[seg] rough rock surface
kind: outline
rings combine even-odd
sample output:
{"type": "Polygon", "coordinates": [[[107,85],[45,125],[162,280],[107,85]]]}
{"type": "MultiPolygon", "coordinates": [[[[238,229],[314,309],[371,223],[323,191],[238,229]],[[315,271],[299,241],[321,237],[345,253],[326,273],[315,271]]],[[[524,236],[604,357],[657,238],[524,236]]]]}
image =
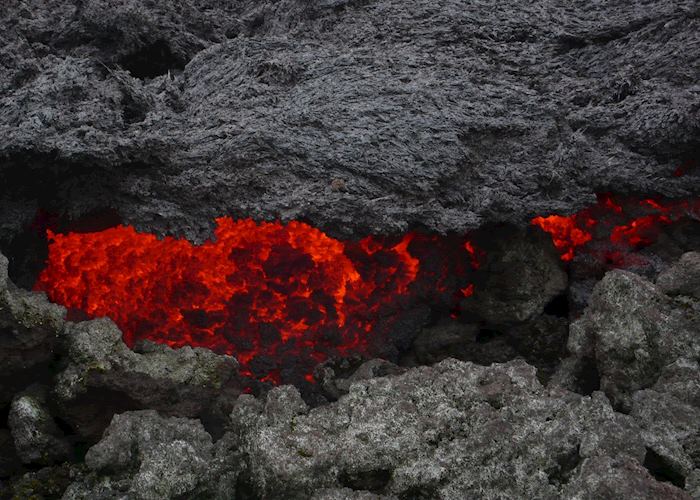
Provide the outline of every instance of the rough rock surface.
{"type": "Polygon", "coordinates": [[[482,236],[484,240],[481,246],[486,255],[486,261],[479,269],[474,279],[479,292],[462,300],[461,307],[463,313],[473,315],[488,325],[496,327],[525,322],[542,313],[546,305],[566,289],[568,281],[559,257],[547,236],[538,231],[513,230],[507,231],[500,231],[495,239],[482,236]]]}
{"type": "Polygon", "coordinates": [[[608,273],[595,287],[588,307],[582,317],[571,325],[568,346],[570,352],[578,359],[594,359],[601,378],[601,387],[619,408],[628,412],[632,405],[632,392],[653,386],[667,367],[681,358],[696,363],[700,356],[700,302],[693,300],[675,300],[662,293],[658,287],[639,276],[625,271],[617,270],[608,273]]]}
{"type": "Polygon", "coordinates": [[[206,349],[185,347],[175,350],[166,346],[149,343],[143,344],[138,352],[131,351],[123,342],[121,332],[111,320],[105,318],[67,325],[65,337],[68,365],[56,376],[55,394],[67,417],[76,427],[78,433],[88,436],[99,435],[106,425],[105,419],[111,419],[111,413],[105,409],[111,407],[112,413],[131,409],[150,408],[181,416],[206,416],[207,412],[226,411],[226,400],[232,401],[242,391],[237,376],[238,365],[234,357],[218,355],[206,349]],[[219,402],[224,405],[223,411],[218,408],[219,402]]]}
{"type": "Polygon", "coordinates": [[[476,2],[415,0],[408,9],[404,0],[307,0],[261,1],[186,0],[177,3],[91,0],[78,2],[9,0],[0,15],[0,175],[6,188],[0,196],[0,240],[7,241],[42,208],[74,215],[109,206],[140,228],[182,234],[199,241],[208,235],[213,216],[226,215],[307,220],[334,233],[403,231],[410,225],[455,232],[502,220],[521,222],[535,214],[573,210],[591,202],[595,191],[610,190],[680,196],[700,193],[696,170],[678,179],[671,172],[697,152],[699,131],[697,78],[700,60],[696,47],[700,34],[697,2],[689,0],[649,0],[640,5],[623,2],[476,2]]]}
{"type": "Polygon", "coordinates": [[[0,253],[0,404],[9,403],[13,393],[38,380],[39,367],[46,367],[56,350],[57,338],[64,328],[65,308],[48,302],[44,294],[33,293],[17,288],[9,279],[7,273],[8,260],[0,253]]]}
{"type": "Polygon", "coordinates": [[[101,441],[90,449],[86,456],[86,463],[89,473],[69,487],[63,498],[69,500],[124,497],[147,500],[161,498],[189,498],[205,480],[209,480],[209,463],[213,460],[214,449],[211,436],[206,432],[199,421],[176,417],[166,418],[159,416],[157,412],[148,410],[115,415],[101,441]]]}
{"type": "Polygon", "coordinates": [[[22,393],[17,395],[11,404],[8,421],[14,441],[14,447],[21,461],[26,464],[37,464],[46,465],[67,460],[72,457],[70,446],[55,422],[47,406],[47,388],[40,386],[33,386],[22,393]]]}
{"type": "Polygon", "coordinates": [[[700,300],[700,252],[688,252],[683,255],[676,264],[672,266],[659,275],[656,282],[660,289],[665,293],[669,295],[685,295],[700,300]]]}
{"type": "Polygon", "coordinates": [[[325,498],[345,498],[342,488],[365,491],[363,498],[372,498],[370,492],[385,498],[602,498],[628,497],[651,498],[690,498],[676,485],[656,481],[643,465],[647,454],[643,431],[632,417],[615,412],[605,396],[598,391],[588,398],[559,389],[545,389],[537,380],[534,369],[521,361],[485,367],[448,359],[432,367],[413,368],[404,374],[358,382],[336,403],[309,410],[293,387],[278,387],[269,393],[265,404],[248,396],[241,398],[232,415],[234,431],[225,437],[238,445],[247,458],[238,483],[256,491],[264,498],[325,498]]]}

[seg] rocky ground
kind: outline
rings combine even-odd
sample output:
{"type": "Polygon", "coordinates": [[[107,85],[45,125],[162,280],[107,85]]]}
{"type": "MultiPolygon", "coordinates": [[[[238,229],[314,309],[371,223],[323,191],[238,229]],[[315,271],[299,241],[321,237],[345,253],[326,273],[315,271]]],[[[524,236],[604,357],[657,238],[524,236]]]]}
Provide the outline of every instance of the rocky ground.
{"type": "MultiPolygon", "coordinates": [[[[6,278],[7,259],[0,261],[0,377],[7,419],[0,431],[2,492],[4,497],[86,499],[144,498],[314,498],[319,499],[432,498],[700,498],[700,253],[687,253],[652,282],[628,271],[612,270],[598,283],[582,316],[571,324],[566,356],[547,381],[521,357],[487,365],[447,358],[430,366],[400,367],[381,360],[368,360],[348,376],[338,376],[328,367],[318,373],[319,383],[333,390],[336,400],[310,408],[294,386],[280,386],[261,396],[242,394],[235,359],[199,349],[174,350],[150,344],[132,352],[123,344],[119,330],[107,318],[76,323],[65,321],[63,308],[48,303],[42,294],[23,291],[6,278]]],[[[451,331],[468,339],[470,326],[454,322],[451,331]]],[[[418,343],[435,360],[450,353],[418,343]]]]}
{"type": "Polygon", "coordinates": [[[700,498],[700,255],[691,246],[665,244],[652,267],[640,275],[618,269],[603,275],[575,261],[566,273],[553,248],[522,228],[533,215],[570,212],[589,204],[600,191],[688,198],[700,195],[697,160],[700,149],[700,7],[690,0],[493,2],[369,0],[257,1],[7,0],[0,14],[0,251],[0,275],[0,498],[131,499],[237,498],[241,499],[674,498],[700,498]],[[335,236],[395,233],[413,228],[446,233],[480,229],[487,237],[499,222],[511,224],[490,241],[488,258],[475,277],[479,293],[461,303],[462,319],[426,323],[399,360],[332,359],[315,370],[317,391],[312,396],[285,385],[257,395],[247,394],[235,359],[202,349],[174,349],[145,342],[129,350],[111,320],[67,321],[65,309],[29,290],[47,243],[36,229],[48,219],[59,228],[80,219],[93,228],[121,220],[147,231],[183,235],[198,243],[209,236],[214,216],[303,219],[335,236]]]}

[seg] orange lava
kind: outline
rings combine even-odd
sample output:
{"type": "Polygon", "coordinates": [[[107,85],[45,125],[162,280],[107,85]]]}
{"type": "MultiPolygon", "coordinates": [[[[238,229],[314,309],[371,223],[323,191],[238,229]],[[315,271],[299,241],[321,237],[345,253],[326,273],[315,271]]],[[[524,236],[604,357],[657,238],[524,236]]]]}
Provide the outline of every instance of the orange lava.
{"type": "MultiPolygon", "coordinates": [[[[434,247],[427,238],[411,232],[399,239],[368,237],[357,242],[341,242],[302,222],[257,222],[223,217],[216,220],[215,238],[197,247],[186,240],[140,233],[131,227],[120,226],[98,232],[58,234],[48,230],[49,259],[34,288],[46,291],[51,300],[91,317],[110,316],[123,331],[125,341],[130,347],[143,338],[173,346],[201,346],[238,357],[243,375],[267,382],[310,381],[313,367],[330,356],[367,353],[379,318],[387,317],[418,297],[416,282],[422,266],[411,247],[434,247]]],[[[423,270],[423,281],[439,288],[441,279],[423,270]]],[[[474,248],[468,253],[463,250],[462,260],[473,259],[474,248]]],[[[463,279],[458,286],[471,290],[463,279]]],[[[449,274],[440,266],[440,274],[449,274]]]]}
{"type": "Polygon", "coordinates": [[[700,219],[700,200],[663,200],[648,198],[639,200],[628,197],[618,197],[606,193],[598,195],[596,204],[577,213],[569,216],[552,215],[534,217],[531,223],[551,235],[553,243],[560,253],[562,261],[571,261],[575,256],[579,248],[585,247],[594,241],[605,241],[610,248],[605,252],[606,259],[617,266],[623,265],[625,254],[654,243],[663,227],[687,217],[700,219]]]}

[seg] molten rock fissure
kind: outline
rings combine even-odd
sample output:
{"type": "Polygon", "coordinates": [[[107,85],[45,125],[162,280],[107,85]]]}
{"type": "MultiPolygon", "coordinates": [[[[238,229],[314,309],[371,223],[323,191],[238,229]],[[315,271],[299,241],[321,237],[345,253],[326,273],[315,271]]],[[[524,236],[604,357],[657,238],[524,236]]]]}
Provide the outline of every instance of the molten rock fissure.
{"type": "MultiPolygon", "coordinates": [[[[467,238],[430,236],[414,232],[395,238],[370,236],[358,241],[340,241],[305,223],[258,222],[218,218],[214,238],[197,247],[186,240],[135,232],[132,227],[120,226],[98,232],[58,234],[48,230],[49,259],[34,288],[48,292],[50,299],[90,318],[110,316],[124,332],[124,340],[130,347],[145,339],[177,347],[196,346],[235,356],[240,362],[242,375],[272,384],[313,382],[313,367],[331,357],[390,355],[392,346],[396,320],[421,304],[451,308],[454,320],[459,316],[457,300],[478,293],[469,277],[485,257],[485,251],[467,238]]],[[[572,261],[578,251],[610,268],[640,263],[636,251],[653,243],[665,226],[686,218],[700,218],[700,200],[674,200],[640,199],[601,194],[596,205],[569,216],[550,215],[533,218],[532,224],[549,233],[564,262],[572,261]]]]}

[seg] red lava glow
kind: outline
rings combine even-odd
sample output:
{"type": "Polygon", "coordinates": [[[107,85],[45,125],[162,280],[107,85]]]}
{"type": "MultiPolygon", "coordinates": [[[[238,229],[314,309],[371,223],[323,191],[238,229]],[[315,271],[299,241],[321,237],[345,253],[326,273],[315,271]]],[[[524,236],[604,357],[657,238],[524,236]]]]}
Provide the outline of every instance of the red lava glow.
{"type": "MultiPolygon", "coordinates": [[[[445,262],[447,240],[411,233],[399,238],[368,237],[358,241],[342,242],[302,222],[257,222],[223,217],[216,220],[215,238],[197,246],[186,240],[140,233],[131,227],[120,226],[98,232],[58,234],[48,230],[49,259],[34,288],[46,291],[50,299],[90,318],[108,316],[121,328],[129,347],[143,338],[175,347],[198,346],[237,356],[243,376],[269,383],[312,381],[313,366],[331,356],[369,353],[376,337],[386,334],[388,319],[428,294],[442,295],[439,300],[450,301],[458,289],[466,296],[474,291],[467,282],[464,269],[445,262]]],[[[449,261],[478,263],[478,250],[463,240],[453,245],[449,261]]]]}
{"type": "MultiPolygon", "coordinates": [[[[52,301],[66,306],[74,318],[110,316],[121,329],[126,343],[132,347],[141,339],[177,346],[206,347],[216,352],[234,355],[240,362],[242,375],[254,382],[312,384],[314,366],[330,357],[355,355],[368,356],[383,355],[381,350],[407,328],[400,319],[425,303],[442,308],[455,318],[459,317],[459,301],[476,293],[470,274],[481,267],[486,253],[466,238],[409,233],[399,237],[369,237],[356,241],[340,241],[303,222],[259,222],[218,218],[213,239],[197,246],[186,240],[141,233],[125,225],[100,231],[59,233],[48,230],[49,252],[47,263],[34,288],[45,291],[52,301]]],[[[700,221],[700,201],[643,199],[600,194],[595,205],[570,216],[554,215],[535,217],[531,224],[549,233],[563,261],[571,261],[580,252],[599,258],[608,265],[628,266],[636,262],[633,251],[654,243],[663,227],[688,216],[700,221]]]]}
{"type": "Polygon", "coordinates": [[[648,198],[640,200],[628,197],[619,197],[608,194],[599,194],[595,205],[570,216],[553,215],[534,217],[531,223],[551,235],[553,243],[560,253],[563,261],[572,261],[578,250],[586,248],[590,243],[604,241],[608,247],[603,256],[617,267],[625,265],[631,252],[652,244],[656,241],[663,227],[687,217],[700,220],[700,200],[664,200],[648,198]]]}

